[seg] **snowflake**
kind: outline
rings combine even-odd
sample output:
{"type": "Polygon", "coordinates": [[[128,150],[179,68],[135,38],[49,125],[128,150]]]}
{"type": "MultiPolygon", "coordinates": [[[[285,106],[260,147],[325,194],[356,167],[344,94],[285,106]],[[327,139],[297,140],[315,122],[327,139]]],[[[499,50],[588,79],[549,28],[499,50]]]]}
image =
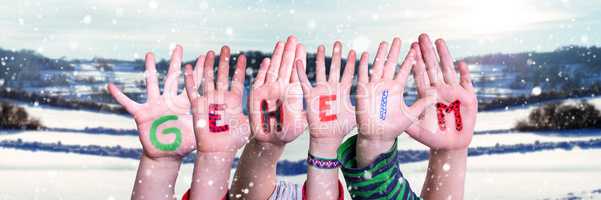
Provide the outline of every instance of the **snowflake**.
{"type": "Polygon", "coordinates": [[[226,35],[231,36],[234,34],[233,31],[234,30],[230,27],[227,27],[225,31],[226,35]]]}
{"type": "Polygon", "coordinates": [[[86,15],[81,21],[81,23],[86,24],[90,24],[92,21],[92,17],[90,15],[86,15]]]}
{"type": "Polygon", "coordinates": [[[153,9],[157,9],[159,5],[158,4],[156,1],[150,1],[148,4],[149,8],[153,9]]]}
{"type": "Polygon", "coordinates": [[[450,164],[446,163],[445,164],[444,163],[442,167],[443,171],[448,172],[450,169],[451,168],[450,164]]]}
{"type": "Polygon", "coordinates": [[[541,94],[542,93],[542,89],[538,86],[537,86],[533,88],[532,89],[531,94],[535,96],[537,96],[541,94]]]}

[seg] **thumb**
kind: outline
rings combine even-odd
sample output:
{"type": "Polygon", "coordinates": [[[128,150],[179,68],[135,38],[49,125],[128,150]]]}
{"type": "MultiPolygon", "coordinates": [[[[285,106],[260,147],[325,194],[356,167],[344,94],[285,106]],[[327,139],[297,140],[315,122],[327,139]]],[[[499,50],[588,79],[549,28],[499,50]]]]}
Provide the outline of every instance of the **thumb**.
{"type": "Polygon", "coordinates": [[[427,107],[431,106],[435,103],[436,103],[437,98],[437,94],[434,92],[427,91],[429,92],[426,92],[426,96],[420,98],[409,107],[408,112],[410,118],[413,119],[417,119],[417,115],[418,117],[427,107]]]}

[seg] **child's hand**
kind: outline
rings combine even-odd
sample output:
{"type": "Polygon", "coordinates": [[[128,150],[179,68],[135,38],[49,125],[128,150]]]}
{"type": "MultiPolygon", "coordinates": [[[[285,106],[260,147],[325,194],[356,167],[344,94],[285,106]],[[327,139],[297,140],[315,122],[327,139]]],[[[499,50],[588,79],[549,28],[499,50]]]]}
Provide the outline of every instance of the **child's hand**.
{"type": "Polygon", "coordinates": [[[108,89],[111,94],[134,118],[138,128],[140,140],[142,144],[144,153],[147,157],[152,158],[173,157],[180,158],[192,151],[195,147],[195,143],[192,126],[191,116],[189,113],[190,105],[184,92],[178,95],[178,80],[180,73],[182,54],[182,48],[178,45],[173,51],[169,68],[165,81],[163,95],[160,94],[157,73],[153,54],[149,52],[146,56],[146,80],[148,101],[143,104],[136,103],[123,94],[115,85],[109,84],[108,89]]]}
{"type": "Polygon", "coordinates": [[[397,136],[399,135],[413,123],[426,107],[431,106],[435,101],[435,96],[424,96],[416,101],[412,106],[406,106],[403,96],[405,84],[414,62],[415,51],[411,49],[400,67],[400,71],[395,74],[395,70],[400,50],[400,39],[395,38],[389,52],[387,52],[387,45],[384,41],[380,45],[373,66],[370,78],[368,74],[367,54],[365,53],[361,56],[357,89],[357,102],[356,113],[359,131],[356,144],[357,150],[356,158],[358,167],[365,167],[374,161],[378,155],[389,151],[393,145],[397,136]]]}
{"type": "Polygon", "coordinates": [[[292,77],[295,57],[305,62],[305,51],[301,45],[297,45],[297,41],[294,36],[290,36],[285,44],[278,42],[275,47],[271,59],[264,59],[258,72],[250,93],[249,104],[250,118],[254,139],[260,142],[264,142],[279,145],[283,145],[292,141],[298,137],[305,129],[307,125],[305,113],[303,112],[302,91],[296,74],[292,77]]]}
{"type": "Polygon", "coordinates": [[[387,52],[387,45],[384,41],[379,46],[372,70],[370,79],[368,81],[368,71],[367,61],[368,57],[366,53],[361,56],[359,74],[359,79],[357,87],[357,104],[356,113],[359,126],[359,137],[366,140],[375,141],[381,141],[394,142],[395,138],[399,135],[415,121],[420,113],[428,106],[433,105],[435,97],[431,96],[427,96],[419,99],[411,106],[406,106],[403,96],[405,83],[409,74],[414,61],[414,51],[411,49],[401,65],[400,70],[395,77],[395,70],[400,50],[400,39],[395,38],[389,52],[387,52]]]}
{"type": "Polygon", "coordinates": [[[236,69],[231,84],[231,88],[228,89],[230,49],[225,45],[221,50],[217,78],[215,83],[213,69],[215,56],[213,51],[209,51],[204,59],[204,63],[200,59],[196,64],[195,69],[190,65],[186,65],[185,70],[185,82],[187,94],[191,103],[196,140],[198,145],[197,149],[199,153],[234,152],[243,146],[248,140],[250,133],[248,119],[242,112],[242,100],[244,85],[246,63],[246,59],[244,55],[240,55],[237,60],[236,69]],[[201,82],[203,87],[202,96],[198,92],[198,88],[201,82]]]}
{"type": "Polygon", "coordinates": [[[340,81],[340,73],[342,46],[340,42],[335,42],[333,49],[333,55],[328,80],[326,80],[325,53],[325,49],[322,45],[317,49],[316,67],[316,84],[313,88],[306,75],[304,65],[300,60],[296,60],[296,68],[301,84],[307,106],[307,114],[310,127],[311,140],[328,139],[338,140],[338,144],[345,135],[355,127],[356,123],[354,112],[355,108],[350,101],[350,91],[354,74],[356,54],[353,50],[349,51],[345,68],[344,73],[340,81]]]}
{"type": "Polygon", "coordinates": [[[433,149],[447,150],[466,149],[471,141],[476,118],[477,108],[477,100],[474,89],[471,82],[469,70],[466,64],[461,62],[457,65],[460,75],[460,81],[457,80],[456,74],[453,64],[453,59],[448,51],[447,47],[444,40],[440,39],[436,41],[439,63],[431,41],[427,35],[424,34],[419,37],[419,44],[416,43],[412,44],[412,49],[417,53],[416,57],[417,61],[414,70],[414,78],[416,82],[419,97],[434,95],[438,97],[436,105],[426,109],[417,122],[412,125],[408,130],[409,135],[418,141],[433,149]]]}

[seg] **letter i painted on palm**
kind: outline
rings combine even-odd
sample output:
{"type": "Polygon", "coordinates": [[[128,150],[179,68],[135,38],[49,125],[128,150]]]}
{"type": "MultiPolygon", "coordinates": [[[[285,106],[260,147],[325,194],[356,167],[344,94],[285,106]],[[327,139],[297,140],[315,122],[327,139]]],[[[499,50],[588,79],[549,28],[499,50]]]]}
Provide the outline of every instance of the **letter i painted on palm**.
{"type": "Polygon", "coordinates": [[[387,111],[387,99],[389,94],[388,90],[384,90],[386,91],[383,91],[381,101],[380,108],[379,117],[381,120],[385,120],[386,119],[387,111]]]}
{"type": "Polygon", "coordinates": [[[326,96],[319,96],[319,115],[320,121],[324,122],[336,120],[337,118],[337,114],[327,115],[326,111],[330,109],[330,104],[329,106],[328,102],[337,100],[336,99],[336,95],[330,95],[326,96]]]}

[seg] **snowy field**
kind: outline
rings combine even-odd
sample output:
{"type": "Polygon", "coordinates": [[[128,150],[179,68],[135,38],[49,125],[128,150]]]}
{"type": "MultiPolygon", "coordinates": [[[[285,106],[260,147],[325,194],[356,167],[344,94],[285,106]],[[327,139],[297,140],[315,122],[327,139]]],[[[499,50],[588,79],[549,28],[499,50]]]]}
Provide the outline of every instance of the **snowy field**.
{"type": "MultiPolygon", "coordinates": [[[[138,164],[137,160],[87,155],[0,149],[0,174],[1,180],[0,200],[17,199],[128,199],[138,164]]],[[[575,149],[571,151],[555,150],[523,154],[519,153],[470,157],[468,163],[469,169],[466,182],[466,199],[552,199],[564,197],[569,193],[590,195],[586,192],[601,188],[601,149],[585,150],[575,149]]],[[[135,129],[135,124],[129,116],[83,111],[71,110],[25,104],[19,104],[26,108],[29,113],[41,120],[43,124],[51,128],[62,128],[76,130],[82,130],[88,127],[99,127],[117,129],[135,129]]],[[[18,140],[33,142],[53,143],[59,141],[63,144],[85,145],[118,146],[130,148],[140,148],[137,136],[89,134],[78,132],[37,131],[0,131],[0,140],[18,140]]],[[[491,147],[497,144],[506,145],[525,143],[587,140],[601,137],[601,132],[593,130],[581,135],[544,134],[528,132],[505,132],[494,134],[480,134],[474,136],[471,147],[491,147]]],[[[482,112],[478,114],[477,131],[502,130],[511,129],[518,120],[526,118],[533,107],[526,107],[482,112]]],[[[404,164],[400,167],[418,194],[424,179],[427,161],[404,164]]],[[[303,134],[300,138],[288,145],[282,159],[293,161],[305,159],[308,145],[308,134],[303,134]]],[[[190,184],[193,164],[185,164],[181,169],[176,188],[177,194],[182,194],[190,184]]],[[[399,138],[399,149],[426,150],[426,147],[414,141],[405,134],[399,138]]],[[[305,175],[279,177],[282,179],[301,184],[305,179],[305,175]]],[[[588,101],[601,108],[601,98],[593,98],[588,101]]]]}
{"type": "MultiPolygon", "coordinates": [[[[137,161],[131,159],[109,158],[94,156],[41,152],[33,152],[3,149],[0,153],[0,176],[3,182],[0,194],[0,199],[7,200],[36,199],[87,199],[91,200],[122,199],[128,199],[131,191],[137,168],[137,161]]],[[[466,183],[466,199],[537,199],[561,197],[571,192],[587,191],[598,188],[601,178],[601,159],[594,159],[601,157],[601,150],[575,150],[569,151],[556,150],[525,154],[511,154],[471,157],[468,161],[468,171],[466,183]]],[[[401,165],[401,169],[413,188],[419,193],[425,176],[426,161],[401,165]]],[[[176,193],[182,195],[190,185],[193,164],[186,164],[181,168],[176,187],[176,193]]],[[[281,177],[281,179],[300,184],[304,183],[305,175],[281,177]]]]}

